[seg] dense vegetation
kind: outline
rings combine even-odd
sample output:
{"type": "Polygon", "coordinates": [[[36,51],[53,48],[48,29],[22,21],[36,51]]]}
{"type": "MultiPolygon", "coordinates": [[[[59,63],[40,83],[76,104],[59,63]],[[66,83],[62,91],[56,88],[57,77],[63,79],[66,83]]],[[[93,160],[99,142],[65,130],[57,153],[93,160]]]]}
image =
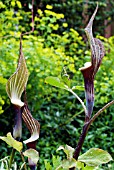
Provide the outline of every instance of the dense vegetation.
{"type": "MultiPolygon", "coordinates": [[[[37,148],[40,153],[40,164],[42,168],[44,165],[44,159],[50,160],[52,154],[57,154],[56,149],[61,145],[67,144],[75,148],[84,119],[83,110],[80,104],[72,95],[65,91],[54,88],[45,83],[45,78],[50,75],[57,76],[61,76],[64,65],[70,77],[72,85],[76,86],[75,89],[76,93],[84,100],[83,81],[82,75],[79,69],[85,62],[90,60],[90,51],[87,44],[83,40],[82,35],[77,32],[79,25],[75,26],[69,22],[76,23],[74,18],[67,21],[62,13],[56,13],[51,5],[46,5],[46,8],[43,12],[39,9],[35,18],[35,30],[33,34],[23,36],[23,50],[30,75],[27,90],[28,103],[32,113],[36,119],[38,119],[41,125],[41,129],[40,136],[37,148]]],[[[19,41],[21,32],[25,32],[31,30],[31,12],[24,11],[20,2],[21,1],[10,1],[9,6],[5,3],[0,2],[1,10],[1,19],[0,30],[1,34],[0,45],[1,50],[0,61],[0,135],[5,135],[8,131],[12,131],[13,121],[13,110],[11,106],[9,108],[9,103],[10,103],[5,91],[5,87],[7,80],[15,70],[19,53],[19,41]]],[[[113,99],[114,93],[114,52],[114,38],[113,36],[108,39],[100,36],[99,37],[104,43],[106,54],[95,80],[95,101],[94,114],[107,103],[113,99]]],[[[114,128],[113,124],[114,120],[114,106],[111,106],[108,110],[103,113],[96,121],[91,128],[84,143],[83,150],[84,151],[92,147],[98,147],[108,151],[114,159],[114,145],[113,140],[114,136],[113,132],[114,128]]],[[[1,143],[0,152],[1,158],[7,155],[9,151],[6,147],[4,143],[1,143]]],[[[76,21],[82,22],[81,17],[76,21]]],[[[97,25],[94,29],[98,30],[97,25]]],[[[103,28],[99,26],[99,30],[103,28]]]]}

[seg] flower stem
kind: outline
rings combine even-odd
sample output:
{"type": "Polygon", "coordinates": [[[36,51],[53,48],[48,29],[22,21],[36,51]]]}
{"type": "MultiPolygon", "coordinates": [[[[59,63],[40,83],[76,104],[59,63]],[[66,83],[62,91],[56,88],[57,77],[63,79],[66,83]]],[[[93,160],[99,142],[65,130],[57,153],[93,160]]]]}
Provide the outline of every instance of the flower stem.
{"type": "Polygon", "coordinates": [[[88,122],[84,124],[81,135],[79,139],[79,141],[76,148],[74,152],[74,156],[73,154],[74,159],[76,159],[77,161],[78,158],[82,147],[87,133],[89,128],[89,122],[88,122]]]}
{"type": "Polygon", "coordinates": [[[15,124],[13,130],[13,136],[16,140],[20,141],[20,140],[22,136],[22,108],[20,106],[14,105],[15,117],[15,121],[14,119],[15,124]]]}
{"type": "Polygon", "coordinates": [[[24,169],[27,170],[26,163],[24,157],[22,152],[20,152],[23,163],[25,163],[24,165],[24,169]]]}
{"type": "Polygon", "coordinates": [[[10,170],[12,163],[14,159],[15,151],[17,151],[13,148],[10,156],[9,165],[9,169],[7,170],[10,170]]]}
{"type": "Polygon", "coordinates": [[[102,112],[113,104],[114,104],[114,100],[112,100],[112,101],[108,103],[101,109],[91,118],[90,123],[90,124],[93,123],[93,122],[102,112]]]}
{"type": "Polygon", "coordinates": [[[76,159],[77,160],[79,156],[80,152],[84,142],[85,138],[90,126],[93,122],[102,112],[113,104],[114,104],[114,100],[112,101],[107,104],[94,115],[88,122],[84,124],[82,131],[82,133],[79,139],[79,141],[76,148],[74,152],[74,156],[73,154],[74,159],[76,159]]]}
{"type": "Polygon", "coordinates": [[[36,166],[30,166],[30,169],[32,170],[36,170],[36,166]]]}
{"type": "Polygon", "coordinates": [[[86,106],[85,106],[83,101],[81,99],[72,89],[68,89],[69,93],[70,92],[78,99],[82,106],[85,112],[85,115],[87,115],[87,111],[86,106]]]}

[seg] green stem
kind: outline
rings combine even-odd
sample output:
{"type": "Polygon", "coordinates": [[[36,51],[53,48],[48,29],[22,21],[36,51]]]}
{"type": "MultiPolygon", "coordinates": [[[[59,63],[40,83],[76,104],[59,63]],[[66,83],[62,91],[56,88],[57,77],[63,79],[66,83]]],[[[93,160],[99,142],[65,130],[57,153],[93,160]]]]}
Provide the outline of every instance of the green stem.
{"type": "Polygon", "coordinates": [[[85,105],[84,104],[84,103],[78,95],[73,91],[71,90],[73,89],[68,89],[69,93],[70,92],[78,99],[82,106],[85,112],[85,115],[87,115],[87,110],[85,105]]]}
{"type": "Polygon", "coordinates": [[[10,170],[12,163],[14,159],[15,151],[17,151],[13,148],[10,156],[9,165],[9,169],[7,170],[10,170]]]}
{"type": "Polygon", "coordinates": [[[114,100],[112,100],[112,101],[108,103],[101,109],[91,118],[90,123],[91,125],[97,117],[105,110],[113,104],[114,104],[114,100]]]}
{"type": "Polygon", "coordinates": [[[24,169],[27,170],[26,163],[22,152],[21,153],[20,152],[23,163],[25,163],[24,165],[24,169]]]}

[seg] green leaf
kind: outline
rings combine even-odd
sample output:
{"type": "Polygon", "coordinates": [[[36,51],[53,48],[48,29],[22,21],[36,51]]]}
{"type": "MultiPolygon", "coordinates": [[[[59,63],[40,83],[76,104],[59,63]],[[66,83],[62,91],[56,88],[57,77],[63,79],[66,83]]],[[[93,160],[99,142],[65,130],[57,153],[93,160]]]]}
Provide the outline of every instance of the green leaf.
{"type": "Polygon", "coordinates": [[[84,91],[84,86],[74,86],[73,85],[72,90],[76,90],[75,89],[80,91],[84,91]]]}
{"type": "Polygon", "coordinates": [[[23,155],[29,157],[27,158],[31,159],[32,163],[33,161],[35,165],[36,165],[39,159],[39,154],[36,150],[32,149],[30,149],[26,150],[24,153],[23,151],[23,155]]]}
{"type": "Polygon", "coordinates": [[[91,166],[87,166],[87,165],[81,170],[95,170],[96,168],[91,166]]]}
{"type": "Polygon", "coordinates": [[[112,160],[112,158],[110,154],[106,151],[96,148],[92,148],[85,153],[80,156],[79,156],[78,160],[85,163],[86,165],[90,166],[94,166],[94,167],[107,163],[112,160]]]}
{"type": "Polygon", "coordinates": [[[72,159],[73,158],[74,148],[70,147],[72,146],[67,145],[66,144],[64,148],[64,146],[60,146],[57,150],[58,151],[59,150],[63,150],[67,156],[67,159],[72,159]]]}
{"type": "Polygon", "coordinates": [[[61,163],[61,158],[62,157],[58,156],[53,155],[52,160],[53,164],[53,168],[56,169],[61,163]]]}
{"type": "Polygon", "coordinates": [[[70,80],[68,75],[66,74],[65,73],[62,77],[63,82],[67,85],[68,85],[69,88],[70,86],[70,80]]]}
{"type": "Polygon", "coordinates": [[[6,158],[0,159],[0,170],[3,170],[8,169],[9,165],[9,156],[4,157],[6,158]]]}
{"type": "Polygon", "coordinates": [[[62,163],[56,170],[60,170],[62,168],[65,170],[69,170],[69,168],[71,168],[76,167],[76,163],[77,161],[73,158],[70,160],[63,160],[62,163]]]}
{"type": "Polygon", "coordinates": [[[20,1],[16,1],[18,7],[21,8],[22,8],[21,2],[20,1]]]}
{"type": "Polygon", "coordinates": [[[61,73],[61,77],[63,82],[69,87],[70,87],[70,82],[71,84],[69,77],[69,75],[68,75],[65,67],[63,67],[63,69],[61,73]]]}
{"type": "Polygon", "coordinates": [[[16,141],[12,136],[10,132],[7,134],[7,137],[4,137],[0,136],[0,139],[6,142],[7,144],[15,149],[20,152],[22,150],[23,146],[22,142],[16,141]]]}
{"type": "Polygon", "coordinates": [[[86,165],[85,167],[84,164],[84,163],[77,161],[76,162],[76,166],[75,164],[76,170],[95,170],[95,167],[91,167],[86,165]]]}
{"type": "Polygon", "coordinates": [[[15,5],[15,1],[11,1],[11,6],[14,7],[15,5]]]}
{"type": "Polygon", "coordinates": [[[45,169],[48,170],[52,170],[52,166],[49,164],[51,163],[46,160],[44,160],[45,165],[45,169]]]}
{"type": "Polygon", "coordinates": [[[26,86],[28,78],[28,72],[24,56],[22,52],[22,46],[20,42],[20,53],[18,65],[16,72],[10,77],[6,85],[6,91],[8,95],[11,100],[11,104],[12,103],[19,106],[23,106],[25,104],[20,100],[22,99],[20,99],[23,92],[26,86]]]}
{"type": "Polygon", "coordinates": [[[48,83],[53,86],[67,90],[68,90],[68,86],[66,85],[62,82],[60,80],[58,77],[54,77],[50,76],[46,78],[45,81],[47,83],[48,83]]]}

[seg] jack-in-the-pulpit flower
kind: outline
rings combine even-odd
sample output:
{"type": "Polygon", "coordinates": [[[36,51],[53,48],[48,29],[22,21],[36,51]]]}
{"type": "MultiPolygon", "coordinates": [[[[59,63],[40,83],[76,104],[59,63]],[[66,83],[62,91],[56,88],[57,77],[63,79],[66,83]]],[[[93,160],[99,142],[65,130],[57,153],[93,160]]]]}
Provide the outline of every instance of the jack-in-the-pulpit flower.
{"type": "Polygon", "coordinates": [[[23,142],[27,145],[28,148],[24,153],[25,156],[28,156],[28,160],[30,168],[32,169],[36,169],[36,166],[39,156],[38,152],[36,150],[36,144],[39,137],[40,127],[40,126],[39,122],[35,119],[34,119],[29,110],[26,101],[22,102],[21,99],[22,94],[25,90],[26,93],[26,86],[28,78],[28,72],[24,56],[22,52],[22,43],[20,38],[20,52],[18,64],[16,72],[10,77],[6,85],[6,91],[10,99],[12,104],[14,105],[15,117],[15,124],[13,130],[13,136],[16,140],[20,140],[22,136],[22,117],[24,121],[31,134],[31,137],[23,142]]]}
{"type": "Polygon", "coordinates": [[[87,109],[86,121],[88,121],[90,118],[93,110],[94,102],[94,79],[97,72],[99,68],[102,61],[103,56],[104,58],[105,53],[104,48],[102,42],[98,39],[93,37],[92,29],[93,21],[95,17],[96,13],[98,9],[98,4],[87,26],[85,29],[86,34],[90,45],[91,53],[91,62],[89,62],[85,63],[84,67],[80,68],[80,69],[82,73],[84,78],[85,90],[86,105],[87,109]]]}
{"type": "Polygon", "coordinates": [[[20,51],[18,65],[16,71],[9,79],[6,85],[6,91],[10,99],[12,104],[14,105],[15,115],[15,125],[13,129],[13,137],[16,139],[20,140],[22,135],[22,111],[24,104],[25,103],[21,101],[21,96],[26,86],[28,78],[28,72],[24,56],[22,50],[22,43],[20,39],[20,51]]]}
{"type": "Polygon", "coordinates": [[[6,91],[11,101],[11,103],[20,107],[22,107],[24,104],[25,103],[21,101],[21,97],[28,80],[28,72],[24,56],[22,50],[22,43],[20,40],[20,52],[18,64],[16,72],[10,77],[6,85],[6,91]]]}

